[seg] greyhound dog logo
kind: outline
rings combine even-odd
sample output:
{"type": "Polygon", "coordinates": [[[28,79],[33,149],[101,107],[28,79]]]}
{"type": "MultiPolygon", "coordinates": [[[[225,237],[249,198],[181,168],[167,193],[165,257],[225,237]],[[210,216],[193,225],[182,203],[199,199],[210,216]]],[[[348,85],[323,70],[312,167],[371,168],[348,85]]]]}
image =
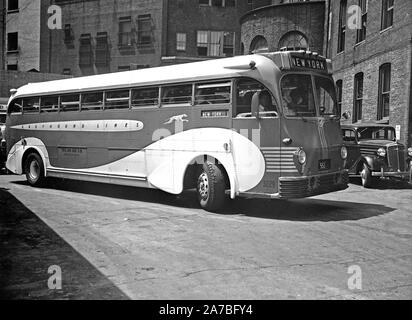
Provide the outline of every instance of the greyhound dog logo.
{"type": "Polygon", "coordinates": [[[183,115],[179,115],[173,116],[163,124],[172,124],[174,122],[189,122],[189,120],[185,119],[185,118],[189,117],[185,114],[181,114],[183,115]]]}

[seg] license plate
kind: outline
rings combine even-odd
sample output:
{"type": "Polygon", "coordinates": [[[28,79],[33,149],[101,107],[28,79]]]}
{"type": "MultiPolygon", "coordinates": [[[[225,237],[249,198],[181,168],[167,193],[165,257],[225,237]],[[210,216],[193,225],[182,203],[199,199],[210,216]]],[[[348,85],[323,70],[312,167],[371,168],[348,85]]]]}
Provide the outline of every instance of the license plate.
{"type": "Polygon", "coordinates": [[[331,167],[331,160],[329,159],[325,160],[319,160],[319,164],[318,168],[320,171],[329,170],[331,167]]]}

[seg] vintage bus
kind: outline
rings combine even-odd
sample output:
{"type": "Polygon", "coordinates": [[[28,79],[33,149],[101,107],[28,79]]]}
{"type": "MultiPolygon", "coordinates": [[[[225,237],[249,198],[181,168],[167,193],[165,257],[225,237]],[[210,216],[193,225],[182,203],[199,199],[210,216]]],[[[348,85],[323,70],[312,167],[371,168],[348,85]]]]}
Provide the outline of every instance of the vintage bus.
{"type": "Polygon", "coordinates": [[[347,172],[344,168],[347,155],[340,131],[340,119],[330,61],[314,53],[306,51],[286,51],[249,55],[147,69],[30,84],[13,91],[9,101],[6,133],[8,145],[7,169],[17,174],[25,174],[29,183],[39,187],[47,177],[54,177],[160,189],[171,194],[179,194],[186,189],[196,189],[201,207],[212,212],[221,206],[227,194],[231,197],[300,198],[341,190],[347,188],[347,172]]]}

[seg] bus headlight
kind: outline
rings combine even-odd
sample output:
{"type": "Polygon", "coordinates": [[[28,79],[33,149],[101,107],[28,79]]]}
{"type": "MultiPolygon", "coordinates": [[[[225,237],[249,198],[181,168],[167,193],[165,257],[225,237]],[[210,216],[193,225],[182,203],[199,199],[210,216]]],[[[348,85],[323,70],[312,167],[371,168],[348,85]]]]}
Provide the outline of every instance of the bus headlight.
{"type": "Polygon", "coordinates": [[[306,162],[306,153],[302,148],[300,151],[299,149],[298,156],[298,160],[301,165],[305,164],[306,162]]]}
{"type": "Polygon", "coordinates": [[[408,154],[411,158],[412,156],[412,147],[408,148],[408,154]]]}
{"type": "Polygon", "coordinates": [[[387,156],[386,155],[386,150],[383,148],[379,148],[377,152],[378,156],[383,157],[387,156]]]}
{"type": "Polygon", "coordinates": [[[344,160],[346,160],[348,155],[347,148],[344,146],[342,146],[341,151],[341,158],[344,160]]]}

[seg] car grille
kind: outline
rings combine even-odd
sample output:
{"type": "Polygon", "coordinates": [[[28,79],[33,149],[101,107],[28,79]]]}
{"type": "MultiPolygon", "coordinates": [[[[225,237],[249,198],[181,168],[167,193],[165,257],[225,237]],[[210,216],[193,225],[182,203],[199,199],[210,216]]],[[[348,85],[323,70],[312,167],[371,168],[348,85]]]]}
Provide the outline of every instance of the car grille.
{"type": "Polygon", "coordinates": [[[300,179],[286,178],[280,178],[279,183],[280,197],[285,198],[300,198],[307,197],[330,192],[345,189],[348,183],[348,174],[346,171],[343,173],[336,173],[319,176],[308,177],[300,179]]]}
{"type": "Polygon", "coordinates": [[[406,167],[405,151],[405,147],[400,145],[394,145],[388,147],[388,164],[391,169],[395,171],[400,171],[402,172],[406,170],[405,165],[406,167]]]}

